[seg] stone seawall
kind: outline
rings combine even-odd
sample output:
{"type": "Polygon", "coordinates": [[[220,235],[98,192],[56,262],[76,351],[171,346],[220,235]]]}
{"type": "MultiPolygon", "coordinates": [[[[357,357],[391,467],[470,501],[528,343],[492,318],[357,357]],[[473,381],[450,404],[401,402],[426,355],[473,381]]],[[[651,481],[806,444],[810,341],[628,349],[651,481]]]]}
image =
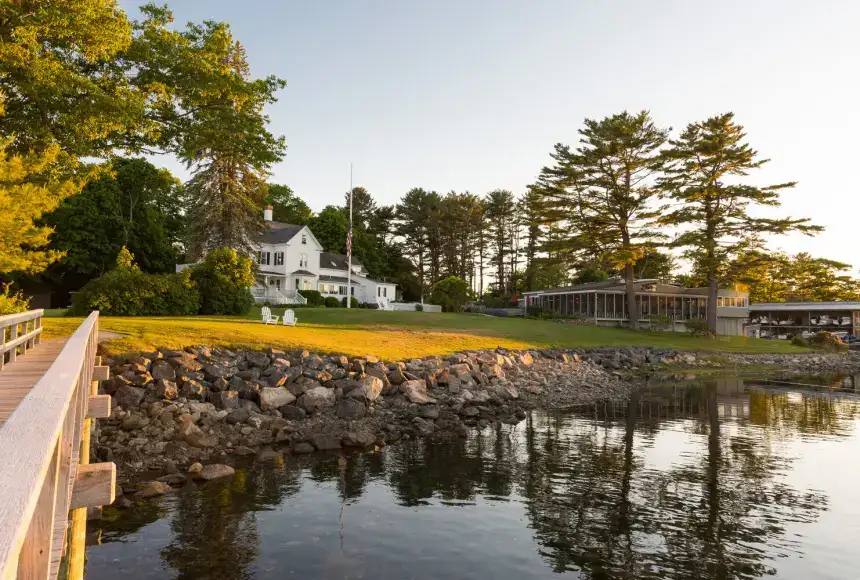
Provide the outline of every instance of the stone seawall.
{"type": "Polygon", "coordinates": [[[159,470],[165,474],[138,493],[156,495],[193,478],[210,479],[212,474],[229,475],[229,466],[209,467],[201,472],[202,463],[225,461],[226,457],[373,448],[416,437],[465,437],[471,428],[481,429],[496,423],[517,424],[531,408],[562,408],[598,400],[625,399],[640,382],[639,372],[674,364],[685,366],[737,366],[745,364],[776,364],[794,368],[836,369],[860,363],[859,358],[833,355],[728,355],[715,362],[702,355],[650,348],[600,348],[596,349],[464,352],[447,357],[385,362],[373,356],[353,358],[269,349],[263,352],[239,351],[201,346],[147,353],[127,361],[107,361],[112,375],[100,388],[113,397],[112,417],[99,421],[94,446],[99,459],[116,461],[122,482],[132,480],[137,472],[159,470]]]}

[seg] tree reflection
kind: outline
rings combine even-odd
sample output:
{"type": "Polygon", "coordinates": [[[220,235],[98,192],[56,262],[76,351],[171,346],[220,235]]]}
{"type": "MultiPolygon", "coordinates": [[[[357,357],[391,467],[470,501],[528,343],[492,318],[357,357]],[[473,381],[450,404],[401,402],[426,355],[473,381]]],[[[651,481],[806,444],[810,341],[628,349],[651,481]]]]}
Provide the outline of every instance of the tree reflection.
{"type": "MultiPolygon", "coordinates": [[[[477,503],[481,498],[511,498],[522,502],[540,556],[555,572],[580,571],[585,578],[757,578],[775,573],[772,562],[779,556],[795,554],[801,549],[796,536],[787,534],[788,524],[815,521],[829,501],[823,493],[793,488],[784,476],[792,469],[793,458],[786,455],[785,441],[794,437],[840,437],[853,432],[859,406],[855,401],[752,390],[741,382],[715,380],[697,386],[657,385],[641,390],[623,404],[602,403],[562,413],[530,415],[521,425],[490,427],[463,440],[413,441],[374,453],[283,460],[239,469],[233,479],[213,482],[177,495],[169,512],[174,539],[160,556],[182,578],[252,578],[260,544],[256,513],[283,505],[286,499],[301,492],[303,481],[320,482],[325,494],[336,490],[342,507],[365,497],[370,486],[385,486],[400,506],[477,503]]],[[[116,537],[139,526],[139,520],[108,522],[116,537]]],[[[160,516],[164,508],[144,509],[145,522],[160,516]]]]}

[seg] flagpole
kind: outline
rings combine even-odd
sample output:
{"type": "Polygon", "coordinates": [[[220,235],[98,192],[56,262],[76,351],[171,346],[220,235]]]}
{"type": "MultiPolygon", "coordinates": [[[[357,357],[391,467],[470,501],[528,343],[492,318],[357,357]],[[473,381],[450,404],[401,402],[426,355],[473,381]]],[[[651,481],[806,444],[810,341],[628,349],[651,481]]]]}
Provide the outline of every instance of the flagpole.
{"type": "Polygon", "coordinates": [[[353,201],[353,167],[351,162],[350,164],[350,177],[349,200],[349,223],[347,255],[348,259],[347,292],[346,307],[351,308],[352,291],[351,282],[351,249],[352,241],[353,201]]]}

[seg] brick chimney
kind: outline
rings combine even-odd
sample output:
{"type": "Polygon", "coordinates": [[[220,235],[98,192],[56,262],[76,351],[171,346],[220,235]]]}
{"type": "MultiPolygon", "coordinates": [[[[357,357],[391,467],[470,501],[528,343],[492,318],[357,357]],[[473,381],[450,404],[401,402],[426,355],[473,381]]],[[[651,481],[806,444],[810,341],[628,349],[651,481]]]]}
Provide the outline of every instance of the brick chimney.
{"type": "Polygon", "coordinates": [[[273,221],[273,207],[274,206],[270,205],[264,209],[264,220],[267,221],[273,221]]]}

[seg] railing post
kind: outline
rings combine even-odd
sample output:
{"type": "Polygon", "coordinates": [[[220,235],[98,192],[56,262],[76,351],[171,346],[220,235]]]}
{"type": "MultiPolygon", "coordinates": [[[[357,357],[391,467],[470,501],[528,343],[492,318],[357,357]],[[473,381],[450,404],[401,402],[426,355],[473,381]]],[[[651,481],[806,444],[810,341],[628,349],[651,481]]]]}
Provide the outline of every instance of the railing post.
{"type": "MultiPolygon", "coordinates": [[[[18,337],[18,323],[10,325],[10,342],[18,337]]],[[[17,357],[17,348],[12,348],[9,352],[9,361],[10,363],[15,361],[17,357]]]]}

